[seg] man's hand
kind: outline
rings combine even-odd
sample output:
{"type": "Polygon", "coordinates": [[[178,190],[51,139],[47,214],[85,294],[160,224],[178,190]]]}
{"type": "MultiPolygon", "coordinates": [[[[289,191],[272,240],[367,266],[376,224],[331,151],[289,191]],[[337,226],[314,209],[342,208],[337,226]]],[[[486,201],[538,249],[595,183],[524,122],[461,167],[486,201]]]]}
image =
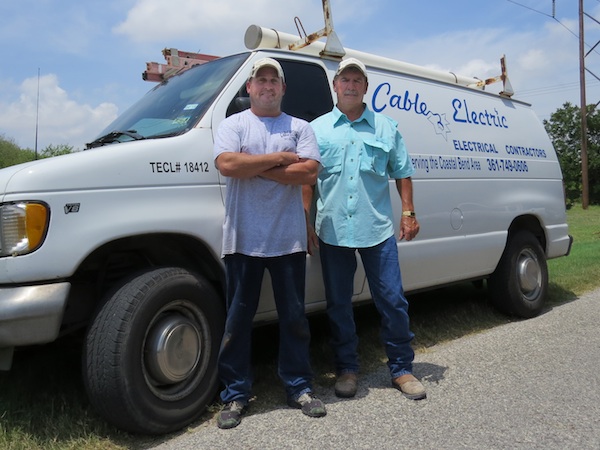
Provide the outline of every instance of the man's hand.
{"type": "Polygon", "coordinates": [[[291,152],[286,151],[282,152],[278,152],[278,157],[279,155],[280,159],[278,166],[284,166],[299,162],[300,162],[300,157],[295,152],[291,152]]]}
{"type": "Polygon", "coordinates": [[[265,171],[259,175],[263,177],[283,184],[294,185],[314,184],[318,173],[319,163],[315,160],[300,158],[294,153],[292,153],[293,157],[288,158],[286,154],[285,163],[265,171]]]}
{"type": "Polygon", "coordinates": [[[402,216],[400,223],[399,240],[406,239],[404,240],[409,241],[416,237],[419,231],[420,227],[419,223],[415,217],[402,216]]]}
{"type": "Polygon", "coordinates": [[[314,183],[313,185],[302,185],[302,191],[303,205],[305,213],[306,222],[307,230],[307,250],[308,254],[313,255],[315,251],[319,249],[319,240],[312,223],[310,219],[311,217],[311,211],[315,187],[314,183]]]}
{"type": "Polygon", "coordinates": [[[315,251],[319,249],[319,240],[314,228],[312,225],[307,223],[307,240],[308,238],[307,246],[307,250],[309,255],[313,255],[315,251]]]}
{"type": "Polygon", "coordinates": [[[278,152],[263,154],[249,154],[238,152],[225,152],[220,154],[216,159],[216,165],[223,176],[244,179],[262,175],[265,171],[285,167],[301,161],[298,155],[294,152],[282,151],[284,152],[278,152]]]}

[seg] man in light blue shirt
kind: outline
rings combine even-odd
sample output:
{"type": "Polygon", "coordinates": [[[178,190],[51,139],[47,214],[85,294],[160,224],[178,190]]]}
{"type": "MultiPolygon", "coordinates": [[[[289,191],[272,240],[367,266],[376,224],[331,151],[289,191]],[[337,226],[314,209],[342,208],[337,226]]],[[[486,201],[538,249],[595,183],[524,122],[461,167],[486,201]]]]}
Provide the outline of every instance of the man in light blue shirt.
{"type": "Polygon", "coordinates": [[[366,66],[354,57],[341,61],[333,81],[333,86],[337,96],[337,104],[332,111],[316,119],[311,123],[318,140],[322,167],[315,187],[303,187],[305,210],[309,209],[315,192],[317,212],[314,231],[309,224],[309,244],[312,249],[319,247],[327,300],[327,310],[331,326],[337,378],[334,391],[338,397],[352,397],[356,394],[359,366],[357,350],[358,343],[352,307],[353,280],[357,265],[356,250],[360,253],[374,302],[382,318],[382,338],[384,342],[393,386],[410,399],[418,400],[426,397],[425,389],[419,380],[412,375],[412,363],[415,355],[410,344],[414,336],[409,327],[408,304],[403,292],[388,179],[393,178],[402,201],[402,215],[398,239],[412,240],[420,229],[414,212],[412,180],[414,169],[395,121],[388,117],[369,110],[363,101],[368,85],[366,66]]]}

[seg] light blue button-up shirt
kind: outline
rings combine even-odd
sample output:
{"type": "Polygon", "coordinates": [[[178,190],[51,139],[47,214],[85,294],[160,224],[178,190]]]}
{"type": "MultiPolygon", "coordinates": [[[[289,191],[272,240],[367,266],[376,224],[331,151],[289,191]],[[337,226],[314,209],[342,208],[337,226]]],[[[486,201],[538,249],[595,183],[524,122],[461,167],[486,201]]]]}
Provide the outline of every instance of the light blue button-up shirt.
{"type": "Polygon", "coordinates": [[[322,167],[317,181],[316,196],[317,212],[315,226],[315,230],[320,239],[331,245],[355,248],[371,247],[382,242],[394,234],[393,213],[391,204],[389,178],[400,179],[412,176],[415,171],[395,121],[387,116],[373,112],[366,107],[360,118],[352,122],[336,107],[330,112],[314,120],[311,124],[316,134],[321,154],[322,167]]]}

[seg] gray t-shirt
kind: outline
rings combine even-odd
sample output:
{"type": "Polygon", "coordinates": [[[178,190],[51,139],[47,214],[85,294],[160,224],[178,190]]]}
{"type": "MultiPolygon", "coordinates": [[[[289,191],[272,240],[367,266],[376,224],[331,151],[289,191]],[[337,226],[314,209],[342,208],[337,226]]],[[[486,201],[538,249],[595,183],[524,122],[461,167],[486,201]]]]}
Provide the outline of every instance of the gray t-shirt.
{"type": "MultiPolygon", "coordinates": [[[[286,185],[258,176],[246,179],[228,178],[225,205],[225,219],[223,227],[223,242],[222,255],[237,253],[259,257],[270,257],[284,255],[307,250],[306,224],[302,200],[301,185],[286,185]]],[[[264,154],[283,151],[295,152],[302,158],[320,161],[318,145],[312,128],[305,120],[293,117],[283,113],[277,117],[258,117],[248,109],[227,118],[219,125],[215,139],[214,158],[225,152],[243,152],[249,154],[264,154]]]]}

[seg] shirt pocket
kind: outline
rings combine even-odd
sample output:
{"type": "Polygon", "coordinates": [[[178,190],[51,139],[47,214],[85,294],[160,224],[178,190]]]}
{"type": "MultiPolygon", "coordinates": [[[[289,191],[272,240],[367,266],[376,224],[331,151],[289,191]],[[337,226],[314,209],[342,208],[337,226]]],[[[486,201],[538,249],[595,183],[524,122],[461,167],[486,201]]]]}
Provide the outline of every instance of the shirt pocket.
{"type": "Polygon", "coordinates": [[[342,170],[343,158],[341,155],[337,155],[333,156],[321,156],[321,167],[322,165],[321,173],[323,176],[327,176],[341,173],[342,170]]]}
{"type": "Polygon", "coordinates": [[[391,149],[391,145],[387,142],[371,139],[364,141],[365,152],[361,160],[360,167],[361,171],[375,174],[381,176],[385,176],[389,159],[389,153],[391,149]]]}
{"type": "Polygon", "coordinates": [[[341,173],[343,165],[344,155],[344,142],[339,142],[321,139],[318,142],[321,155],[321,175],[326,176],[341,173]]]}

